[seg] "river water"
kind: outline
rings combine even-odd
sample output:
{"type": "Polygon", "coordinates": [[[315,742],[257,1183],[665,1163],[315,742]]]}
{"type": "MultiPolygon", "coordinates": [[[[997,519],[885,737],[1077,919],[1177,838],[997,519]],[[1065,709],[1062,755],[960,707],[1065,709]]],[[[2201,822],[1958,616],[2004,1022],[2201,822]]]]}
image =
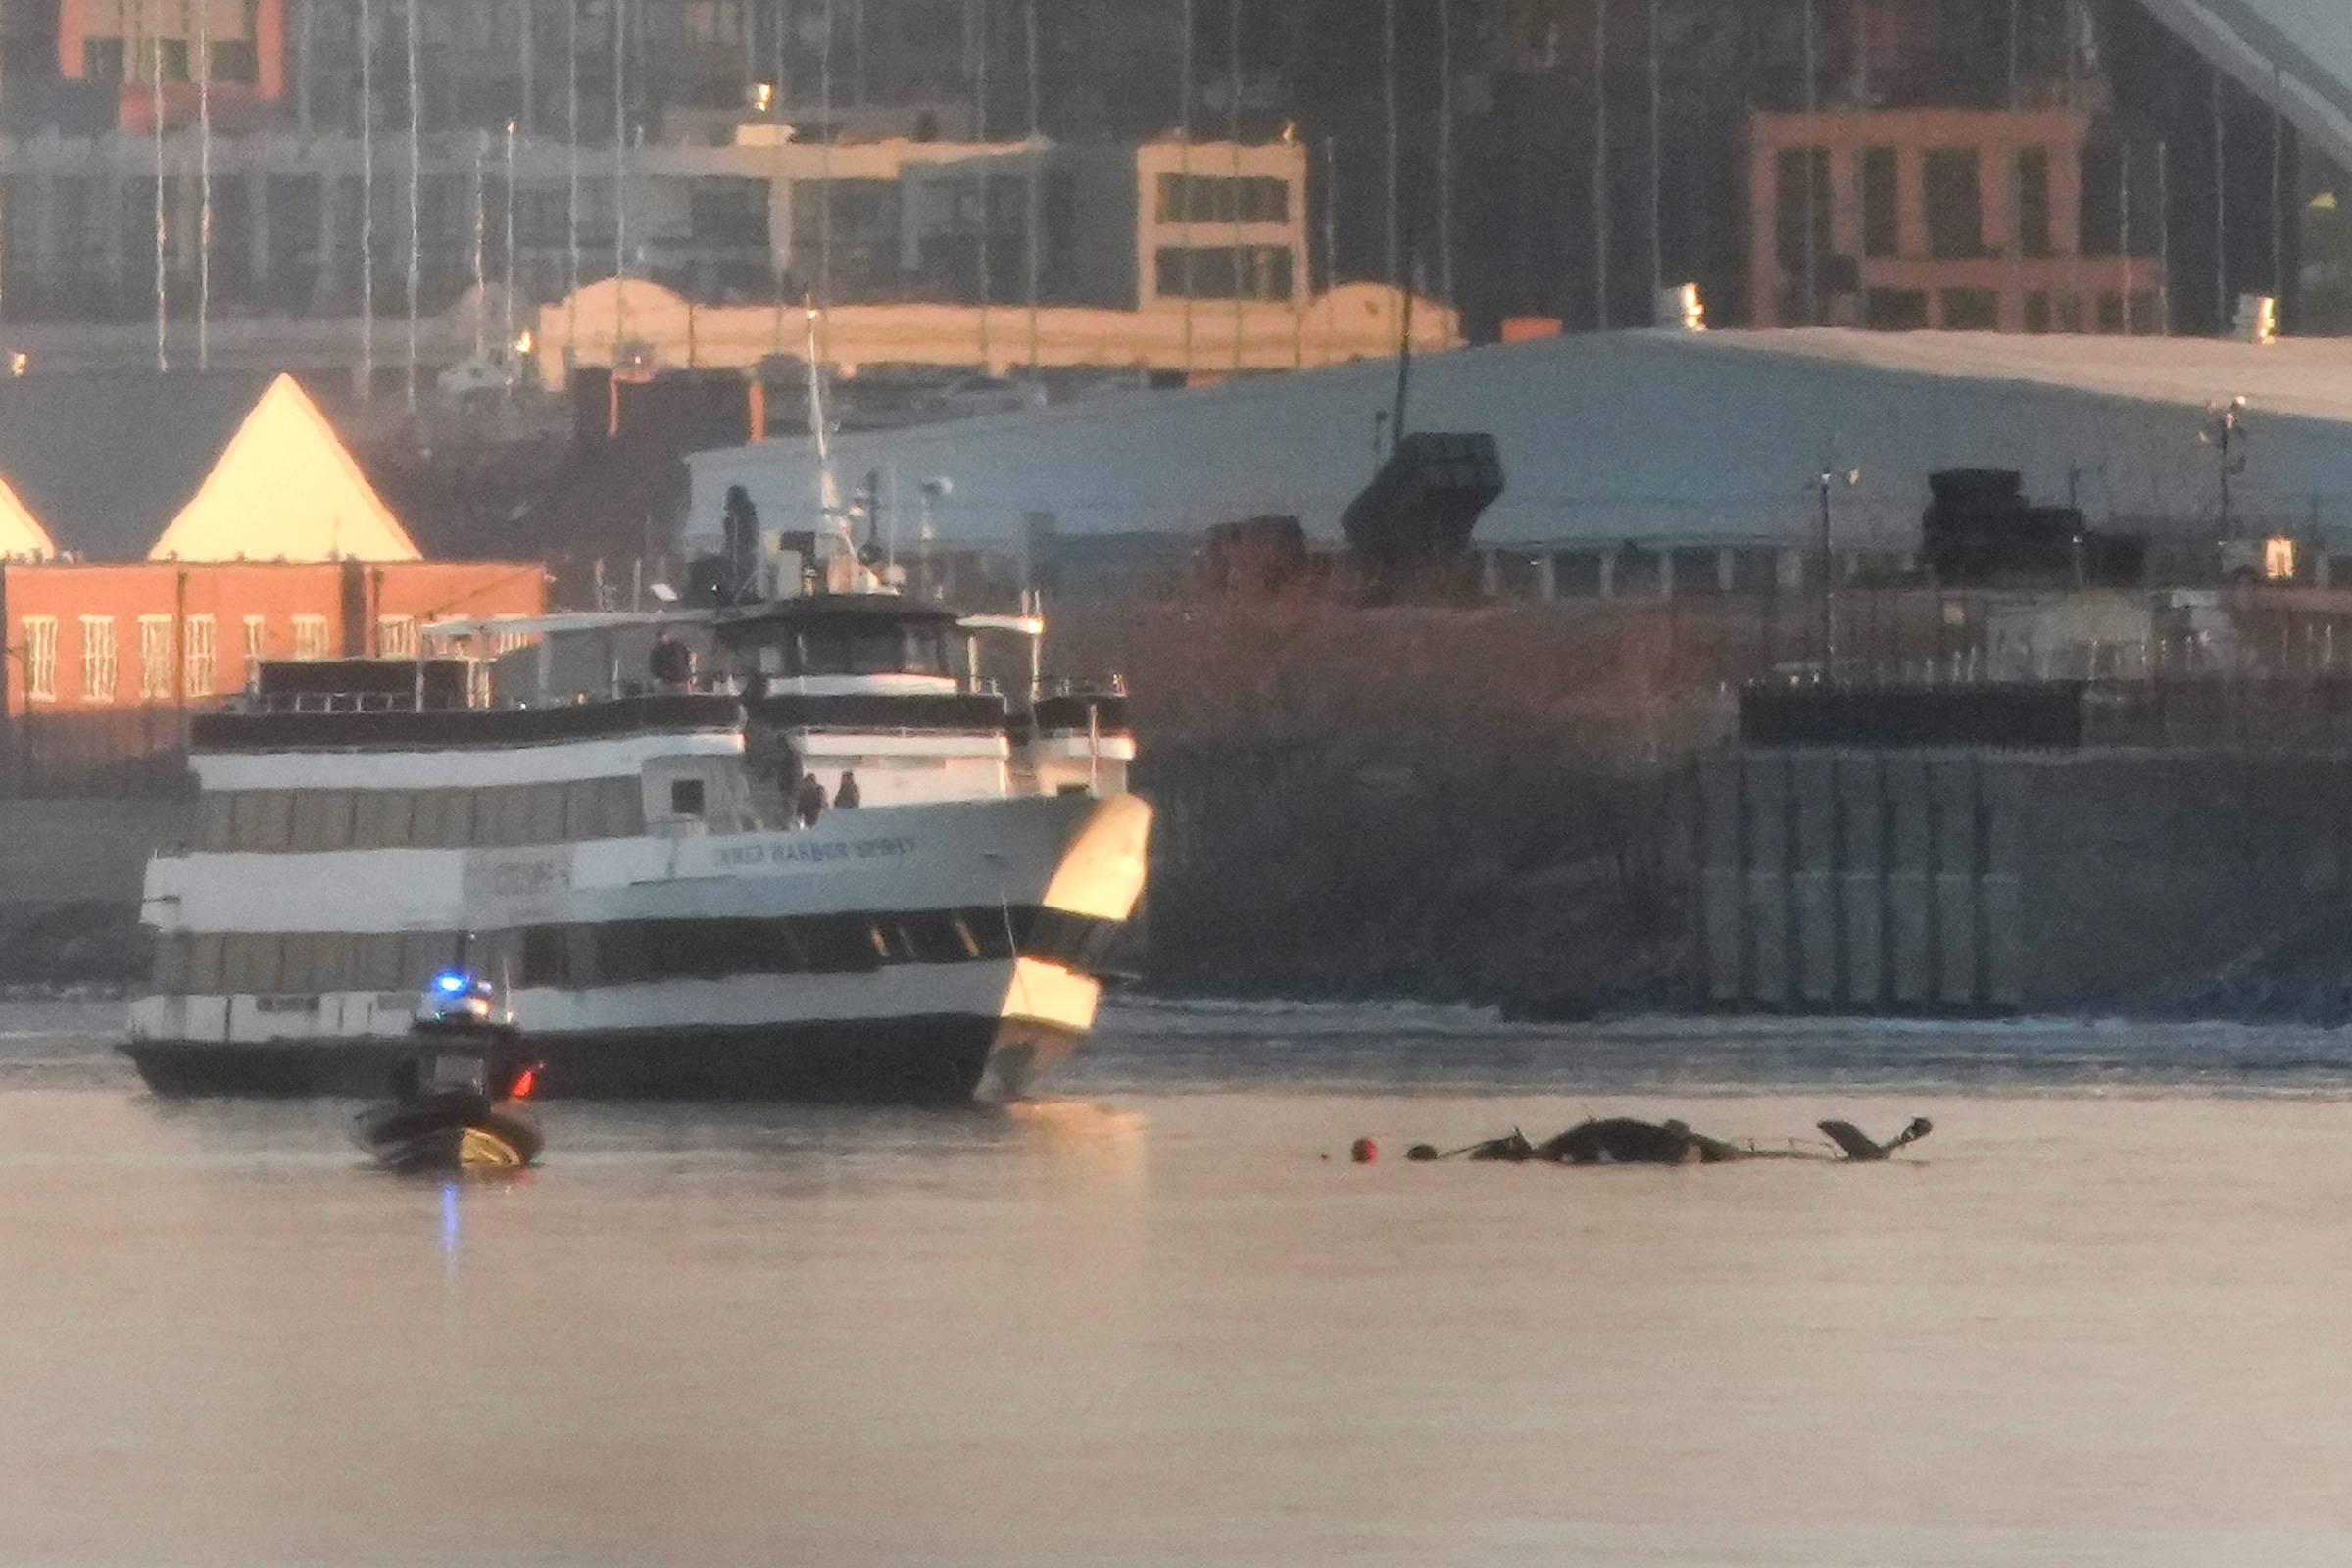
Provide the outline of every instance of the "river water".
{"type": "Polygon", "coordinates": [[[114,1008],[11,1004],[0,1017],[0,1563],[32,1564],[1516,1563],[1744,1565],[2344,1563],[2352,1550],[2352,1048],[2320,1032],[2107,1026],[1635,1025],[1546,1032],[1418,1010],[1166,1008],[1120,1011],[1045,1102],[983,1112],[547,1104],[545,1164],[507,1184],[406,1181],[365,1169],[343,1134],[348,1105],[157,1102],[102,1047],[114,1008]],[[1674,1170],[1405,1163],[1405,1143],[1556,1131],[1591,1108],[1779,1141],[1839,1114],[1883,1135],[1924,1112],[1936,1133],[1885,1166],[1771,1161],[1674,1170]],[[1370,1166],[1346,1158],[1359,1134],[1383,1146],[1370,1166]]]}

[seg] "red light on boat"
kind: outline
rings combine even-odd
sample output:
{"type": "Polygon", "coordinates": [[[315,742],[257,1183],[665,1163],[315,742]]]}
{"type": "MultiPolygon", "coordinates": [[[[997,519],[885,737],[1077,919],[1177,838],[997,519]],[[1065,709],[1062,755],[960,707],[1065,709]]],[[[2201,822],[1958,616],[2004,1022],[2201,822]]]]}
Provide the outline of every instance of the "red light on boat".
{"type": "Polygon", "coordinates": [[[536,1065],[525,1069],[515,1080],[511,1091],[511,1099],[521,1100],[527,1098],[534,1087],[536,1070],[536,1065]]]}

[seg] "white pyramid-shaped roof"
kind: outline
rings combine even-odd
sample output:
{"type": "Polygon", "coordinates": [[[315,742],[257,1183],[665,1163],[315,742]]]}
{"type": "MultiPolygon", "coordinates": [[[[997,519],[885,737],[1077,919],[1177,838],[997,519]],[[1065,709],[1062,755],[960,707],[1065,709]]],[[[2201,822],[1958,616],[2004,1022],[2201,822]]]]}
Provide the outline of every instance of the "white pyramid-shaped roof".
{"type": "Polygon", "coordinates": [[[0,559],[30,557],[47,558],[56,555],[55,543],[40,521],[24,503],[4,478],[0,478],[0,559]]]}
{"type": "Polygon", "coordinates": [[[291,375],[281,374],[263,393],[197,490],[150,549],[148,559],[318,561],[342,558],[375,561],[416,560],[420,552],[368,481],[328,420],[291,375]]]}

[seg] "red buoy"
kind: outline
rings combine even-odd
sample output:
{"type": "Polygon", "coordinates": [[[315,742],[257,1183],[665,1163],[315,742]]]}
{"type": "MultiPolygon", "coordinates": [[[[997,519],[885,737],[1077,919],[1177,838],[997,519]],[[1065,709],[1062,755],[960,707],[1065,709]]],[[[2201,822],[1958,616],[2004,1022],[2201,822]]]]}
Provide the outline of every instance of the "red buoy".
{"type": "Polygon", "coordinates": [[[1357,1163],[1372,1163],[1378,1156],[1378,1147],[1370,1137],[1360,1137],[1351,1144],[1350,1152],[1351,1159],[1357,1163]]]}

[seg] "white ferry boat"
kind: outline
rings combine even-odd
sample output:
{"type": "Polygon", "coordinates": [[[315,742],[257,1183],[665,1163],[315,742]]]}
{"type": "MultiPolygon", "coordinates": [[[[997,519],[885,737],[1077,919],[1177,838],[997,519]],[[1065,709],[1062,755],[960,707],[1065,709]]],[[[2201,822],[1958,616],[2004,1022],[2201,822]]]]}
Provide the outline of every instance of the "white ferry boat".
{"type": "MultiPolygon", "coordinates": [[[[1088,1032],[1117,938],[1142,894],[1151,809],[1125,787],[1134,750],[1119,690],[1000,695],[978,676],[980,633],[1043,634],[1037,616],[969,617],[884,590],[792,594],[699,615],[710,641],[707,669],[688,674],[679,645],[663,643],[666,678],[607,682],[593,699],[493,704],[466,659],[267,663],[238,704],[194,720],[191,765],[201,790],[195,841],[151,862],[143,912],[157,939],[153,993],[135,1004],[125,1052],[161,1093],[375,1093],[409,1033],[419,987],[453,969],[495,985],[553,1095],[941,1100],[1018,1093],[1088,1032]],[[797,808],[810,776],[836,797],[854,776],[858,805],[797,808]]],[[[557,632],[646,618],[587,615],[439,631],[557,632]]],[[[854,589],[881,586],[852,556],[831,573],[854,589]]]]}

